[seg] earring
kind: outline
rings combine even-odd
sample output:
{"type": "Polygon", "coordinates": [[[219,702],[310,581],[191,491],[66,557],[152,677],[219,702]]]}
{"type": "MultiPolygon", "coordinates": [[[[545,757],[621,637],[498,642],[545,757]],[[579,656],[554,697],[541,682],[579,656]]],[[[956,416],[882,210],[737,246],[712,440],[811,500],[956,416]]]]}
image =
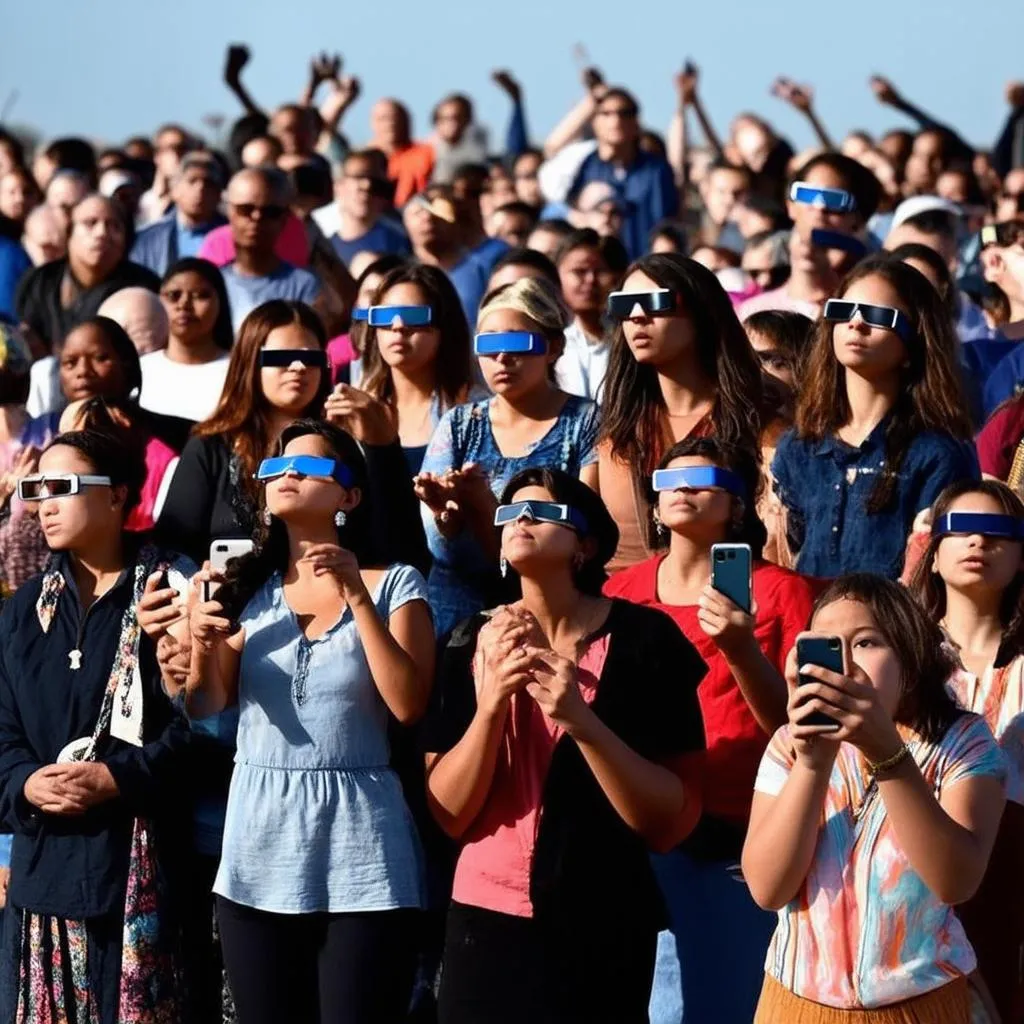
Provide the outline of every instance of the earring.
{"type": "Polygon", "coordinates": [[[508,568],[508,564],[507,560],[504,555],[502,555],[499,563],[500,573],[503,579],[507,578],[508,568]]]}
{"type": "Polygon", "coordinates": [[[269,509],[265,508],[263,511],[261,516],[263,524],[268,527],[272,524],[272,515],[269,509]]]}
{"type": "Polygon", "coordinates": [[[347,513],[343,510],[337,510],[334,516],[334,523],[336,528],[340,529],[345,526],[347,519],[347,513]]]}

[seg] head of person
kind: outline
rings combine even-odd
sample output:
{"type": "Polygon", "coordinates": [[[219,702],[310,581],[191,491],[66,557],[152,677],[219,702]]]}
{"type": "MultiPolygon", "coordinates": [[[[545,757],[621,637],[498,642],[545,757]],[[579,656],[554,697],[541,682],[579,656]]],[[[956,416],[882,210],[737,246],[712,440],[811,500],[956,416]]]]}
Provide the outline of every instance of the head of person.
{"type": "Polygon", "coordinates": [[[86,556],[92,552],[108,548],[112,540],[122,534],[127,517],[139,503],[146,473],[143,449],[126,431],[77,430],[57,435],[40,455],[37,473],[42,479],[37,500],[40,525],[50,550],[86,556]]]}
{"type": "Polygon", "coordinates": [[[1012,309],[1024,303],[1024,218],[986,226],[982,231],[982,246],[981,259],[984,276],[988,283],[998,286],[1009,300],[1012,309]]]}
{"type": "Polygon", "coordinates": [[[473,107],[469,98],[462,94],[452,94],[441,100],[434,109],[432,120],[438,138],[449,145],[457,145],[473,120],[473,107]]]}
{"type": "Polygon", "coordinates": [[[97,170],[95,149],[88,141],[75,137],[63,137],[50,143],[37,156],[32,170],[41,189],[46,189],[52,176],[58,171],[63,170],[77,171],[86,176],[90,188],[95,187],[97,170]]]}
{"type": "Polygon", "coordinates": [[[91,192],[89,180],[83,173],[75,171],[59,171],[53,175],[46,189],[45,198],[46,203],[62,221],[66,232],[70,227],[71,211],[91,192]]]}
{"type": "Polygon", "coordinates": [[[223,393],[214,414],[195,429],[199,436],[223,436],[242,464],[241,485],[248,493],[259,461],[270,443],[272,425],[284,419],[318,416],[331,389],[331,376],[326,354],[327,339],[321,319],[311,307],[301,302],[271,300],[253,310],[243,321],[230,357],[223,393]]]}
{"type": "Polygon", "coordinates": [[[594,135],[600,145],[622,148],[636,147],[639,143],[640,131],[640,107],[634,96],[623,88],[615,87],[606,91],[596,106],[592,122],[594,135]]]}
{"type": "Polygon", "coordinates": [[[859,162],[834,152],[826,152],[811,158],[798,169],[789,186],[787,211],[794,224],[795,231],[806,241],[812,229],[819,228],[848,233],[856,233],[868,222],[877,209],[881,193],[880,184],[873,174],[859,162]],[[843,199],[834,193],[846,194],[843,199]]]}
{"type": "Polygon", "coordinates": [[[15,405],[24,405],[28,400],[30,385],[30,372],[33,359],[31,351],[17,328],[0,320],[0,406],[15,405]]]}
{"type": "MultiPolygon", "coordinates": [[[[481,208],[486,223],[500,207],[513,203],[520,202],[513,177],[502,163],[496,159],[492,159],[488,165],[489,179],[487,188],[481,200],[481,208]]],[[[535,221],[540,210],[531,208],[535,221]]]]}
{"type": "Polygon", "coordinates": [[[731,135],[731,147],[739,161],[756,174],[763,169],[772,150],[776,143],[776,137],[770,126],[761,118],[749,112],[739,114],[733,121],[731,135]]]}
{"type": "Polygon", "coordinates": [[[558,269],[550,259],[539,251],[529,248],[511,248],[499,258],[493,267],[486,292],[493,292],[522,278],[532,277],[546,279],[557,291],[561,292],[561,284],[558,269]]]}
{"type": "Polygon", "coordinates": [[[283,155],[284,151],[280,141],[274,135],[257,135],[245,143],[241,150],[241,163],[244,168],[275,166],[283,155]]]}
{"type": "Polygon", "coordinates": [[[528,247],[541,253],[550,259],[554,260],[565,239],[576,230],[568,221],[557,218],[539,220],[530,235],[527,242],[528,247]]]}
{"type": "Polygon", "coordinates": [[[25,154],[24,145],[18,137],[0,126],[0,177],[16,168],[25,166],[25,154]]]}
{"type": "Polygon", "coordinates": [[[684,256],[688,254],[689,244],[685,228],[680,222],[672,220],[665,220],[656,224],[649,237],[649,249],[651,253],[667,253],[671,252],[684,256]]]}
{"type": "Polygon", "coordinates": [[[985,196],[980,183],[971,168],[965,165],[950,166],[937,176],[935,189],[937,195],[960,206],[966,210],[985,206],[985,196]]]}
{"type": "Polygon", "coordinates": [[[601,238],[594,229],[585,228],[573,233],[565,239],[555,259],[560,278],[562,295],[571,312],[576,316],[594,318],[600,316],[611,287],[608,277],[608,268],[601,247],[601,238]]]}
{"type": "Polygon", "coordinates": [[[538,209],[544,205],[544,198],[540,186],[538,174],[541,165],[544,161],[543,152],[537,149],[528,149],[517,156],[512,166],[513,178],[518,198],[522,201],[538,209]]]}
{"type": "Polygon", "coordinates": [[[0,175],[0,215],[22,225],[29,213],[40,202],[40,193],[30,173],[23,167],[18,166],[0,175]]]}
{"type": "Polygon", "coordinates": [[[744,447],[723,443],[714,438],[688,438],[672,446],[658,463],[658,470],[701,470],[694,473],[659,473],[648,481],[647,499],[652,509],[651,524],[648,530],[648,542],[653,548],[670,545],[672,536],[684,538],[706,550],[716,543],[745,543],[750,545],[753,559],[760,559],[767,537],[765,527],[757,516],[756,506],[763,484],[760,467],[754,454],[744,447]],[[707,468],[718,469],[719,473],[707,474],[707,468]]]}
{"type": "Polygon", "coordinates": [[[778,231],[759,234],[749,239],[741,258],[741,267],[761,290],[773,290],[783,285],[790,275],[789,253],[790,241],[787,232],[778,231]]]}
{"type": "Polygon", "coordinates": [[[56,349],[61,391],[69,402],[98,397],[115,399],[136,397],[141,388],[141,369],[138,351],[128,334],[120,324],[108,317],[96,316],[82,322],[70,331],[56,349]]]}
{"type": "Polygon", "coordinates": [[[900,467],[907,448],[916,434],[931,430],[967,440],[973,436],[957,362],[957,337],[945,305],[931,283],[912,267],[885,254],[865,258],[847,277],[838,290],[839,303],[828,302],[812,343],[796,411],[797,436],[818,439],[833,435],[848,419],[850,409],[846,377],[852,373],[878,390],[895,390],[897,395],[885,439],[885,456],[891,471],[881,475],[867,505],[869,513],[882,510],[893,500],[900,467]]]}
{"type": "Polygon", "coordinates": [[[1001,188],[995,198],[995,221],[999,222],[1024,216],[1024,168],[1016,168],[1009,171],[1004,178],[1001,188]]]}
{"type": "Polygon", "coordinates": [[[32,210],[26,218],[24,227],[23,244],[34,265],[38,265],[60,259],[67,253],[67,231],[62,221],[48,205],[43,204],[32,210]]]}
{"type": "Polygon", "coordinates": [[[158,173],[168,180],[172,179],[176,173],[183,157],[189,152],[193,145],[190,135],[179,125],[169,124],[160,128],[155,135],[154,153],[153,157],[158,173]]]}
{"type": "MultiPolygon", "coordinates": [[[[333,196],[333,188],[331,171],[324,161],[316,157],[291,157],[291,165],[287,171],[291,196],[291,209],[299,218],[306,218],[314,211],[331,203],[333,196]]],[[[290,161],[286,156],[281,166],[290,161]]]]}
{"type": "Polygon", "coordinates": [[[232,177],[226,192],[229,222],[236,249],[263,255],[271,254],[284,227],[291,196],[287,176],[274,168],[261,167],[241,170],[232,177]]]}
{"type": "Polygon", "coordinates": [[[358,272],[355,281],[355,289],[356,293],[350,330],[350,339],[356,351],[361,355],[365,354],[368,329],[367,316],[368,308],[373,304],[378,288],[387,275],[398,268],[406,266],[409,261],[397,254],[385,254],[374,259],[358,272]]]}
{"type": "Polygon", "coordinates": [[[813,334],[813,322],[806,316],[796,312],[776,310],[768,310],[752,314],[744,322],[744,328],[763,370],[783,382],[793,391],[797,390],[806,356],[813,334]]]}
{"type": "Polygon", "coordinates": [[[607,577],[605,569],[620,542],[618,528],[600,497],[580,480],[558,469],[537,467],[521,471],[508,482],[501,496],[499,508],[506,510],[503,515],[515,517],[498,526],[501,554],[510,568],[521,578],[541,586],[570,576],[577,591],[588,596],[599,597],[607,577]]]}
{"type": "Polygon", "coordinates": [[[914,138],[910,132],[903,130],[893,130],[884,134],[877,143],[877,147],[893,164],[896,169],[899,180],[902,181],[905,167],[913,146],[914,138]]]}
{"type": "Polygon", "coordinates": [[[415,263],[403,263],[385,275],[374,292],[371,305],[393,310],[394,315],[388,326],[365,326],[362,389],[389,403],[395,400],[393,374],[397,372],[414,379],[432,370],[436,390],[447,408],[464,401],[472,381],[471,345],[468,328],[458,295],[447,275],[437,267],[415,263]]]}
{"type": "Polygon", "coordinates": [[[621,232],[628,209],[628,205],[611,183],[600,181],[592,181],[584,186],[575,199],[568,219],[579,229],[589,228],[604,236],[618,236],[621,232]]]}
{"type": "Polygon", "coordinates": [[[690,252],[690,257],[697,263],[716,274],[724,270],[739,267],[741,262],[741,256],[735,250],[721,246],[703,245],[698,245],[690,252]]]}
{"type": "Polygon", "coordinates": [[[930,247],[944,259],[951,272],[955,270],[959,261],[958,240],[958,219],[956,215],[945,210],[933,209],[910,216],[891,229],[885,240],[884,248],[890,252],[906,244],[918,244],[930,247]]]}
{"type": "Polygon", "coordinates": [[[383,212],[387,205],[390,186],[387,176],[387,162],[380,150],[363,150],[350,153],[344,160],[340,177],[335,186],[335,191],[342,210],[350,216],[361,221],[383,212]]]}
{"type": "Polygon", "coordinates": [[[124,149],[114,147],[103,150],[97,155],[97,170],[100,176],[110,170],[116,170],[126,169],[130,164],[130,160],[124,149]]]}
{"type": "Polygon", "coordinates": [[[1006,484],[990,479],[979,482],[964,480],[950,485],[939,496],[932,508],[933,531],[926,551],[915,571],[910,586],[929,616],[939,623],[946,616],[948,592],[952,591],[987,610],[998,606],[1002,627],[1011,631],[1010,641],[1016,654],[1024,641],[1024,503],[1006,484]],[[968,513],[969,519],[958,517],[955,513],[968,513]]]}
{"type": "Polygon", "coordinates": [[[714,225],[721,226],[730,220],[734,207],[745,199],[750,191],[752,183],[751,171],[748,167],[733,164],[721,159],[711,165],[700,189],[702,199],[709,218],[714,225]]]}
{"type": "Polygon", "coordinates": [[[489,234],[506,242],[513,247],[525,246],[537,222],[537,213],[535,208],[521,201],[512,201],[496,208],[490,217],[489,234]]]}
{"type": "Polygon", "coordinates": [[[924,244],[911,242],[896,247],[889,252],[891,257],[907,264],[926,277],[936,290],[946,307],[948,315],[955,322],[958,316],[958,292],[947,260],[936,248],[924,244]]]}
{"type": "Polygon", "coordinates": [[[112,169],[101,173],[98,190],[99,194],[112,199],[120,205],[124,211],[129,225],[134,225],[136,215],[143,191],[140,179],[132,172],[120,169],[112,169]]]}
{"type": "Polygon", "coordinates": [[[68,239],[68,257],[74,270],[84,270],[101,280],[110,274],[125,257],[128,238],[128,227],[124,211],[115,201],[93,194],[82,200],[72,210],[70,231],[68,239]]]}
{"type": "Polygon", "coordinates": [[[144,161],[153,162],[155,154],[153,143],[150,139],[144,136],[133,136],[125,141],[123,148],[125,155],[131,159],[144,161]]]}
{"type": "Polygon", "coordinates": [[[209,224],[216,215],[224,185],[220,166],[210,153],[194,152],[183,157],[172,181],[171,196],[178,211],[191,223],[197,225],[209,224]]]}
{"type": "Polygon", "coordinates": [[[406,107],[396,100],[388,98],[378,101],[371,110],[370,121],[374,145],[382,148],[388,154],[394,149],[407,147],[412,141],[411,117],[406,107]]]}
{"type": "Polygon", "coordinates": [[[714,274],[693,260],[670,253],[644,256],[627,269],[618,292],[637,298],[622,300],[630,306],[611,313],[617,322],[612,337],[608,374],[605,385],[604,434],[611,442],[613,454],[632,467],[641,480],[650,475],[662,451],[664,403],[658,375],[676,373],[676,368],[687,366],[699,372],[717,391],[711,414],[715,434],[724,442],[757,444],[762,393],[760,367],[726,292],[714,274]]]}
{"type": "Polygon", "coordinates": [[[306,156],[313,152],[315,141],[312,120],[307,109],[296,104],[281,105],[272,115],[270,123],[270,132],[281,144],[284,155],[306,156]]]}
{"type": "Polygon", "coordinates": [[[414,252],[427,251],[439,254],[449,253],[458,249],[461,244],[462,231],[458,222],[458,210],[450,190],[440,186],[433,186],[406,204],[403,211],[403,222],[414,252]]]}
{"type": "Polygon", "coordinates": [[[572,318],[557,290],[545,279],[523,278],[486,296],[479,312],[475,345],[482,374],[489,389],[495,394],[513,402],[522,397],[555,387],[554,368],[564,349],[564,332],[572,318]]]}
{"type": "Polygon", "coordinates": [[[140,356],[166,347],[169,335],[169,319],[158,295],[143,287],[129,287],[118,291],[104,300],[98,311],[98,316],[107,317],[121,325],[135,346],[140,356]]]}
{"type": "Polygon", "coordinates": [[[731,220],[735,223],[743,238],[748,240],[761,234],[779,232],[788,227],[789,222],[783,206],[775,198],[752,193],[748,195],[734,206],[731,213],[731,220]]]}
{"type": "Polygon", "coordinates": [[[212,340],[220,348],[228,352],[233,346],[233,332],[229,300],[221,271],[212,263],[204,259],[190,257],[179,260],[168,268],[161,283],[160,298],[169,323],[169,335],[186,348],[212,340]]]}
{"type": "Polygon", "coordinates": [[[484,164],[469,163],[461,165],[454,170],[451,183],[451,193],[457,207],[457,212],[460,220],[464,220],[476,227],[482,226],[483,222],[482,202],[491,187],[491,177],[489,169],[484,164]]]}
{"type": "Polygon", "coordinates": [[[949,160],[949,139],[946,132],[939,129],[927,128],[917,133],[914,138],[905,168],[905,183],[910,192],[923,192],[933,190],[937,179],[949,160]]]}

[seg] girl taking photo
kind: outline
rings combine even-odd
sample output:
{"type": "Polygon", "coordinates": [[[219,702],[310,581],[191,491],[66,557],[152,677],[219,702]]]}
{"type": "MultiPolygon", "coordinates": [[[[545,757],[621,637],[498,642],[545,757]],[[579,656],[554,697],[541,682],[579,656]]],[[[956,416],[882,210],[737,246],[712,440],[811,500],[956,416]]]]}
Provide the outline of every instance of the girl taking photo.
{"type": "Polygon", "coordinates": [[[1004,485],[993,481],[978,483],[963,481],[946,489],[934,504],[932,537],[910,585],[931,620],[939,622],[962,663],[950,686],[960,705],[984,717],[1007,757],[1009,779],[1006,810],[985,878],[977,896],[957,910],[979,960],[979,968],[1004,1021],[1017,1021],[1024,1008],[1020,955],[1024,941],[1024,892],[1019,869],[1024,854],[1024,633],[1022,626],[1024,583],[1024,503],[1004,485]]]}
{"type": "Polygon", "coordinates": [[[954,909],[978,891],[1005,807],[1006,763],[983,718],[961,710],[945,687],[956,664],[937,626],[900,585],[877,576],[859,574],[838,579],[818,598],[810,625],[813,636],[844,659],[841,673],[798,660],[796,647],[787,663],[788,721],[772,738],[760,767],[742,863],[744,876],[760,906],[778,911],[779,921],[766,961],[766,977],[754,1024],[890,1024],[966,1024],[987,1019],[967,981],[978,963],[954,909]]]}
{"type": "Polygon", "coordinates": [[[800,572],[827,579],[852,571],[872,571],[891,578],[899,577],[914,521],[950,482],[979,475],[972,443],[972,430],[956,364],[956,340],[950,320],[934,287],[913,268],[883,255],[862,260],[827,304],[811,352],[797,405],[794,428],[780,439],[772,466],[777,496],[785,507],[788,540],[800,572]]]}
{"type": "Polygon", "coordinates": [[[601,596],[605,565],[616,547],[617,531],[601,500],[582,482],[559,470],[534,468],[518,473],[505,487],[494,521],[500,530],[501,557],[521,581],[523,599],[490,615],[477,614],[457,628],[443,655],[436,708],[425,728],[428,796],[437,822],[460,844],[439,994],[441,1024],[645,1022],[662,909],[646,851],[672,848],[691,831],[700,813],[699,764],[704,743],[695,690],[705,669],[695,650],[663,614],[601,596]]]}
{"type": "MultiPolygon", "coordinates": [[[[405,724],[416,720],[426,708],[433,673],[434,641],[423,578],[410,566],[382,564],[374,550],[366,466],[355,440],[339,429],[315,420],[299,420],[282,431],[275,454],[258,465],[262,525],[254,553],[237,562],[223,587],[192,611],[192,663],[185,697],[191,716],[200,717],[239,704],[238,749],[228,800],[221,861],[215,885],[223,952],[240,1024],[311,1019],[389,1024],[403,1017],[412,991],[418,909],[422,904],[421,868],[415,832],[396,773],[389,767],[388,715],[405,724]]],[[[217,582],[208,570],[200,578],[217,582]]]]}

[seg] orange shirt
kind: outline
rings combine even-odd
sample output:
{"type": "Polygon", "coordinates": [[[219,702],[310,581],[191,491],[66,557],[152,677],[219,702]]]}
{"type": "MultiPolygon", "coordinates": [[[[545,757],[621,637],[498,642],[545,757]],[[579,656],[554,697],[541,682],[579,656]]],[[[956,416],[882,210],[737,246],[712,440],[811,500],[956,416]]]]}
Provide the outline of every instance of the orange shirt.
{"type": "Polygon", "coordinates": [[[433,148],[428,143],[411,143],[407,148],[393,151],[388,160],[388,176],[396,185],[394,204],[399,207],[405,204],[411,197],[424,190],[429,183],[433,171],[435,159],[433,148]]]}

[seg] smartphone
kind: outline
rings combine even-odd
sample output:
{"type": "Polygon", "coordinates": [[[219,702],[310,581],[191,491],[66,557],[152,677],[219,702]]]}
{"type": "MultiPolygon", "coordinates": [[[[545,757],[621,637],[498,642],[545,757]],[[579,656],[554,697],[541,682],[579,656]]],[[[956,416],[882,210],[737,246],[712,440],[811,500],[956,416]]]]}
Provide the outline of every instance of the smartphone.
{"type": "MultiPolygon", "coordinates": [[[[211,569],[217,570],[222,572],[226,570],[230,561],[245,556],[253,550],[253,541],[249,539],[219,539],[212,542],[210,546],[209,559],[211,569]]],[[[219,584],[204,580],[203,589],[203,602],[209,602],[215,594],[219,584]]]]}
{"type": "MultiPolygon", "coordinates": [[[[799,638],[796,645],[798,665],[812,664],[825,668],[838,674],[843,674],[845,670],[842,640],[836,636],[808,636],[799,638]]],[[[835,730],[839,729],[839,724],[835,719],[823,712],[815,712],[802,720],[807,724],[831,726],[835,730]]],[[[802,674],[798,677],[801,684],[818,681],[812,677],[802,674]]]]}
{"type": "Polygon", "coordinates": [[[750,613],[752,608],[752,559],[750,546],[742,543],[722,543],[713,545],[711,550],[712,570],[711,580],[713,588],[728,598],[745,612],[750,613]]]}

